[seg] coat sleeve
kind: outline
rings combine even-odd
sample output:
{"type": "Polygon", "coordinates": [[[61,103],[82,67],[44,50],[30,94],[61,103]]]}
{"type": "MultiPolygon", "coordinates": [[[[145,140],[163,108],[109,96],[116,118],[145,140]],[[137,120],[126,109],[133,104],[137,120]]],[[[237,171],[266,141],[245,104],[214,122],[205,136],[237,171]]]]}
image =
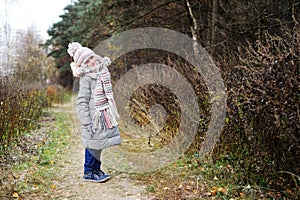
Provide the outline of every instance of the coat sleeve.
{"type": "Polygon", "coordinates": [[[92,119],[91,118],[89,104],[91,97],[91,80],[89,77],[85,76],[84,76],[80,78],[79,86],[79,90],[77,100],[77,107],[78,111],[79,119],[82,124],[83,125],[87,125],[92,123],[92,119]]]}

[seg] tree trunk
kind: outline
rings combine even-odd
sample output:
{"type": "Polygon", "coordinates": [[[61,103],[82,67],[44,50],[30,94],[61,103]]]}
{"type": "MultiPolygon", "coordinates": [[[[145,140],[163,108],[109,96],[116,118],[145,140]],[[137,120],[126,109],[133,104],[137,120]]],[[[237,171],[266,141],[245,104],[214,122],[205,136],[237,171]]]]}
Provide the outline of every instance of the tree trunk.
{"type": "Polygon", "coordinates": [[[211,27],[211,53],[213,57],[215,55],[216,39],[216,21],[218,9],[217,0],[213,0],[212,12],[211,27]]]}
{"type": "Polygon", "coordinates": [[[199,40],[198,33],[198,28],[196,18],[195,18],[193,13],[192,10],[189,0],[186,0],[186,5],[189,16],[191,23],[191,29],[193,40],[197,41],[199,40]]]}

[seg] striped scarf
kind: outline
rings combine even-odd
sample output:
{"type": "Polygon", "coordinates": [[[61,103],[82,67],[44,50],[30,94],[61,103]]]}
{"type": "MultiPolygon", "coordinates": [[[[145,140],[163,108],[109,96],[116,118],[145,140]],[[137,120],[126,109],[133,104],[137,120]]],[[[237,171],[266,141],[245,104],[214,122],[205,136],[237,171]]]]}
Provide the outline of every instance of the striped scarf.
{"type": "Polygon", "coordinates": [[[104,130],[105,129],[110,129],[118,125],[116,119],[120,117],[119,116],[116,105],[114,100],[110,75],[109,71],[107,67],[103,66],[98,73],[95,90],[94,98],[96,113],[95,111],[95,116],[93,120],[93,124],[96,129],[104,130]]]}

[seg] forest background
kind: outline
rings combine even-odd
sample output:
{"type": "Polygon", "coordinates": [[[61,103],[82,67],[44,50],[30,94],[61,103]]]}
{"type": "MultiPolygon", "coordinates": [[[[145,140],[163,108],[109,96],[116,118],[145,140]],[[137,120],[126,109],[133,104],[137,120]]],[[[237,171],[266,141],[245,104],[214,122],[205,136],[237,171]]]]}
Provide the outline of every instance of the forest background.
{"type": "MultiPolygon", "coordinates": [[[[300,2],[295,0],[260,0],[254,1],[234,0],[230,1],[218,0],[207,1],[185,0],[155,0],[151,1],[131,0],[118,1],[114,0],[78,0],[65,7],[61,20],[50,27],[48,31],[50,39],[43,41],[39,38],[34,29],[30,29],[25,33],[20,33],[16,43],[7,44],[7,49],[15,49],[14,54],[8,53],[3,56],[1,66],[1,131],[1,150],[4,155],[11,143],[25,131],[32,128],[35,119],[39,118],[44,108],[55,102],[61,102],[67,92],[73,89],[74,79],[70,67],[71,60],[66,50],[69,42],[76,41],[93,49],[101,41],[127,30],[144,27],[162,27],[177,31],[195,39],[209,53],[220,72],[225,84],[227,101],[225,126],[216,147],[209,157],[213,166],[224,166],[218,171],[210,174],[211,178],[228,179],[231,185],[257,185],[262,188],[268,188],[279,192],[280,197],[294,198],[299,195],[300,119],[300,65],[299,61],[300,49],[300,2]]],[[[191,167],[191,171],[203,169],[205,161],[196,156],[202,142],[202,137],[209,122],[210,112],[207,88],[200,75],[195,72],[190,64],[170,53],[156,50],[144,49],[126,54],[112,63],[110,69],[114,83],[129,70],[138,65],[155,61],[173,67],[186,77],[193,87],[198,99],[199,109],[203,119],[198,129],[197,137],[187,152],[190,158],[184,165],[191,167]]],[[[155,103],[160,103],[167,111],[168,119],[161,134],[161,143],[166,142],[178,128],[178,114],[180,110],[175,98],[169,90],[159,85],[145,85],[134,96],[140,102],[131,104],[134,119],[143,126],[148,123],[147,115],[140,106],[148,108],[155,103]]]]}

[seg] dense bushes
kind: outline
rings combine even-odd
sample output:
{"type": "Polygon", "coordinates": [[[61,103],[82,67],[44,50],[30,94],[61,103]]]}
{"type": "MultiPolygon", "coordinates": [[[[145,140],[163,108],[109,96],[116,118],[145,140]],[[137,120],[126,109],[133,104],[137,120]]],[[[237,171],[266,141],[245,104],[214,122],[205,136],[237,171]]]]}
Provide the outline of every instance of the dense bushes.
{"type": "Polygon", "coordinates": [[[28,129],[32,128],[33,124],[32,122],[38,118],[41,114],[43,109],[46,105],[46,97],[44,93],[37,87],[30,89],[17,80],[12,80],[6,77],[0,79],[1,94],[0,98],[1,106],[0,114],[1,118],[0,135],[1,133],[1,144],[9,144],[15,136],[28,129]]]}
{"type": "Polygon", "coordinates": [[[0,141],[1,147],[8,147],[12,141],[16,138],[21,134],[37,126],[35,122],[37,121],[42,114],[44,109],[46,108],[54,102],[55,103],[61,102],[65,98],[66,94],[64,90],[57,86],[50,86],[46,89],[41,84],[37,84],[22,82],[12,78],[6,77],[1,77],[0,80],[0,109],[0,141]],[[48,92],[52,90],[52,93],[48,92]]]}
{"type": "MultiPolygon", "coordinates": [[[[300,29],[295,27],[295,30],[282,29],[281,33],[275,34],[271,34],[267,31],[260,32],[257,38],[256,42],[242,49],[228,60],[222,63],[222,67],[227,69],[223,71],[228,91],[228,95],[227,124],[222,136],[219,148],[215,149],[215,159],[224,159],[231,163],[237,170],[245,176],[238,181],[245,184],[249,183],[270,183],[270,179],[282,177],[283,170],[286,175],[296,174],[300,174],[300,166],[298,161],[300,156],[300,142],[299,138],[300,130],[299,118],[300,94],[300,64],[299,60],[300,50],[300,29]]],[[[276,183],[286,185],[286,182],[281,183],[281,180],[286,181],[290,179],[292,184],[298,184],[288,177],[287,179],[277,179],[276,183]]]]}
{"type": "Polygon", "coordinates": [[[54,85],[49,85],[46,89],[47,103],[50,107],[53,103],[60,103],[64,102],[69,99],[70,95],[70,91],[63,88],[61,85],[53,84],[54,85]]]}

